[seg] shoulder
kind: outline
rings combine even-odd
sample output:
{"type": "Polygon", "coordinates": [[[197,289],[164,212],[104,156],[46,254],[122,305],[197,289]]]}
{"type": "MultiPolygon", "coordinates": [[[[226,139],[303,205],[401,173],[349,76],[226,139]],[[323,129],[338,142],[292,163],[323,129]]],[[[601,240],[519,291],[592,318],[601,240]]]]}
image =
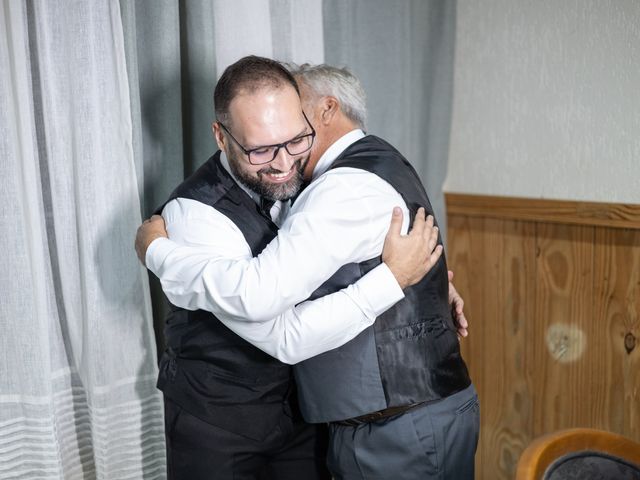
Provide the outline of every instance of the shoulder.
{"type": "Polygon", "coordinates": [[[348,166],[341,166],[328,171],[312,182],[308,188],[310,195],[327,194],[337,194],[355,197],[365,194],[372,194],[376,193],[385,194],[395,192],[395,189],[385,180],[380,176],[375,173],[360,168],[348,166]]]}
{"type": "Polygon", "coordinates": [[[162,211],[162,215],[167,225],[174,224],[191,224],[200,226],[205,225],[230,228],[234,230],[238,230],[237,226],[226,216],[211,206],[196,200],[180,197],[172,200],[167,203],[162,211]]]}
{"type": "Polygon", "coordinates": [[[387,212],[389,205],[400,205],[404,203],[401,196],[391,185],[376,174],[358,168],[346,167],[340,167],[328,171],[313,181],[302,193],[293,205],[291,213],[305,212],[309,213],[332,212],[331,215],[345,216],[350,212],[364,212],[376,211],[380,208],[387,212]]]}
{"type": "Polygon", "coordinates": [[[199,201],[187,198],[178,197],[171,200],[166,204],[162,211],[162,215],[165,219],[165,221],[174,221],[189,218],[215,217],[218,212],[214,208],[199,201]]]}

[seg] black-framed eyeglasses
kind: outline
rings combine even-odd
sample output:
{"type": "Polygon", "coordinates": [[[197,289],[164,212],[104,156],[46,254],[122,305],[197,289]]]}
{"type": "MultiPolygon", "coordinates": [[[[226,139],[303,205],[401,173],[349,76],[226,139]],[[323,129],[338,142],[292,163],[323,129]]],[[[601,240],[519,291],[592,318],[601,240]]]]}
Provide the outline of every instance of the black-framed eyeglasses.
{"type": "Polygon", "coordinates": [[[223,129],[248,157],[249,163],[256,165],[266,164],[272,162],[276,157],[280,149],[284,148],[289,155],[293,156],[302,154],[310,150],[313,144],[316,134],[315,130],[304,113],[302,112],[305,119],[308,125],[311,129],[311,133],[299,135],[288,141],[282,143],[262,146],[250,149],[246,149],[243,145],[238,142],[225,125],[218,121],[219,125],[223,129]]]}

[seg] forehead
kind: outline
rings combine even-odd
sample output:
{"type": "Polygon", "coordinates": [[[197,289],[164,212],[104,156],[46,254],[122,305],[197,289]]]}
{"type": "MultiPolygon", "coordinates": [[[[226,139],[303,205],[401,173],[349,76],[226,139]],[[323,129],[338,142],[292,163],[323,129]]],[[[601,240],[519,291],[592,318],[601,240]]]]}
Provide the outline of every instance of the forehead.
{"type": "Polygon", "coordinates": [[[276,88],[270,87],[264,87],[254,91],[240,91],[229,104],[229,115],[231,120],[234,135],[249,148],[262,145],[281,143],[290,139],[301,133],[306,127],[299,96],[293,87],[288,85],[276,88]]]}

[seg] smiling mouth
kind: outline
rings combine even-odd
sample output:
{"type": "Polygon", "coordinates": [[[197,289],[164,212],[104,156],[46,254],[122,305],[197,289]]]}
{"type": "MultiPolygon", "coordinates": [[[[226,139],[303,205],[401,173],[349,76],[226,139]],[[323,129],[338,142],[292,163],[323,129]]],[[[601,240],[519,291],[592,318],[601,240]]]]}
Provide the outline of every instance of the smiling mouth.
{"type": "Polygon", "coordinates": [[[296,164],[294,163],[291,168],[288,172],[266,172],[262,174],[264,175],[272,181],[277,183],[286,181],[293,177],[296,171],[296,164]]]}

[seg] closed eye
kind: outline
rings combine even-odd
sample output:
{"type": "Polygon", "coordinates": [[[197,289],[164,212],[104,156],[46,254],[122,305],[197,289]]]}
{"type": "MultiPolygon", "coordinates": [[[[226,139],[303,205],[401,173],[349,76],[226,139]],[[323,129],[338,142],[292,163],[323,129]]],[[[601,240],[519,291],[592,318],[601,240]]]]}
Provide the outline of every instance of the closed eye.
{"type": "Polygon", "coordinates": [[[251,153],[257,155],[265,155],[273,152],[273,151],[275,147],[262,147],[264,148],[260,148],[252,150],[251,149],[251,153]]]}
{"type": "Polygon", "coordinates": [[[301,144],[306,140],[307,135],[306,135],[294,139],[288,142],[288,145],[293,145],[293,146],[301,144]]]}

